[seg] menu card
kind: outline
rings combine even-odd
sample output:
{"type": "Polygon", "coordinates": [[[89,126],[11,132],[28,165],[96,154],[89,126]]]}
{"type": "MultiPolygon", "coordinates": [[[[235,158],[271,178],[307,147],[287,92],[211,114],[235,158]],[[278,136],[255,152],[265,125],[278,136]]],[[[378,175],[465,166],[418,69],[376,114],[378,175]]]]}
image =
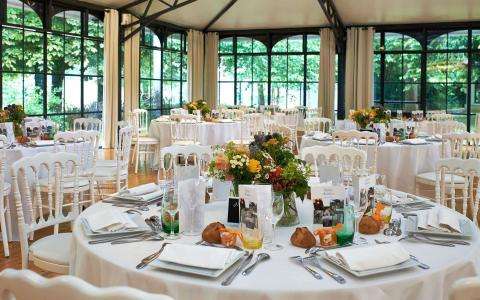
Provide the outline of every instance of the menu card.
{"type": "Polygon", "coordinates": [[[239,185],[239,200],[240,222],[245,228],[253,230],[256,229],[264,229],[272,226],[265,227],[267,224],[265,216],[270,213],[272,206],[272,189],[271,185],[239,185]]]}
{"type": "Polygon", "coordinates": [[[386,125],[383,123],[374,123],[373,126],[373,131],[378,135],[380,143],[384,143],[386,140],[386,125]]]}
{"type": "Polygon", "coordinates": [[[358,176],[353,176],[353,193],[355,206],[358,208],[366,208],[366,211],[373,208],[375,204],[374,198],[375,192],[374,188],[376,184],[376,175],[362,175],[358,176]]]}
{"type": "Polygon", "coordinates": [[[9,143],[13,143],[15,141],[15,137],[13,128],[13,124],[12,122],[8,122],[6,123],[0,123],[0,134],[6,136],[9,143]]]}
{"type": "Polygon", "coordinates": [[[346,194],[345,187],[341,185],[333,185],[330,183],[323,183],[319,184],[315,184],[311,185],[311,198],[313,202],[313,224],[321,224],[326,227],[334,225],[335,221],[335,215],[338,207],[343,207],[346,198],[346,194]]]}

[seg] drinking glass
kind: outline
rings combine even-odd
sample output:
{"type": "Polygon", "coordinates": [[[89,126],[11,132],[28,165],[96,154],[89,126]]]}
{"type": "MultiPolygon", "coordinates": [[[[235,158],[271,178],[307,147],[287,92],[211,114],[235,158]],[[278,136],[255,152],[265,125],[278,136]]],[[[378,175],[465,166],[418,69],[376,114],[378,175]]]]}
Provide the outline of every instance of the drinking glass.
{"type": "Polygon", "coordinates": [[[277,193],[273,193],[272,200],[272,209],[271,213],[267,214],[267,218],[271,223],[273,227],[272,239],[272,243],[266,244],[264,248],[271,251],[277,251],[283,249],[282,245],[276,243],[276,226],[279,221],[282,217],[284,213],[284,202],[283,195],[277,193]]]}
{"type": "Polygon", "coordinates": [[[169,234],[165,237],[168,239],[179,239],[179,221],[176,221],[176,216],[178,212],[178,196],[176,188],[169,187],[165,189],[165,191],[162,203],[162,210],[163,208],[162,218],[165,219],[165,216],[168,216],[168,224],[166,219],[163,222],[164,232],[169,234]]]}

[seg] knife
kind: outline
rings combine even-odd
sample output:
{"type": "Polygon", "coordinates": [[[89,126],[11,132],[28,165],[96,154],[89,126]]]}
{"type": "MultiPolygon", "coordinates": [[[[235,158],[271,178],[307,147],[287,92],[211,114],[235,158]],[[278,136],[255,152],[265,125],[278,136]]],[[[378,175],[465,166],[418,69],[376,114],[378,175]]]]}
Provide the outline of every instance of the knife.
{"type": "Polygon", "coordinates": [[[226,286],[230,285],[237,275],[249,264],[253,257],[253,251],[249,253],[249,254],[242,262],[234,271],[234,272],[229,275],[221,284],[222,286],[226,286]]]}

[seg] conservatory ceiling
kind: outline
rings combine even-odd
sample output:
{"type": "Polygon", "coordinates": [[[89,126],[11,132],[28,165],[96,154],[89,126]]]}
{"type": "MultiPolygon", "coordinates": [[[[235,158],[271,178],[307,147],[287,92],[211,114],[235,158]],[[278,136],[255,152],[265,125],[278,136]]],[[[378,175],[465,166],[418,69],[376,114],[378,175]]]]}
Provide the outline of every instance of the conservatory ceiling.
{"type": "MultiPolygon", "coordinates": [[[[366,24],[399,24],[465,21],[480,21],[480,0],[333,0],[345,25],[366,24]]],[[[210,30],[286,28],[323,26],[329,24],[317,0],[237,0],[229,10],[224,14],[211,26],[210,30]]],[[[162,15],[158,19],[162,21],[189,28],[204,29],[211,20],[228,4],[231,0],[197,0],[192,3],[162,15]]],[[[134,0],[84,0],[84,1],[107,7],[118,8],[134,0]]],[[[164,2],[171,5],[176,0],[153,0],[148,15],[152,14],[169,7],[164,2]]],[[[142,16],[148,1],[129,9],[132,12],[142,16]]],[[[179,0],[179,4],[188,0],[179,0]]]]}

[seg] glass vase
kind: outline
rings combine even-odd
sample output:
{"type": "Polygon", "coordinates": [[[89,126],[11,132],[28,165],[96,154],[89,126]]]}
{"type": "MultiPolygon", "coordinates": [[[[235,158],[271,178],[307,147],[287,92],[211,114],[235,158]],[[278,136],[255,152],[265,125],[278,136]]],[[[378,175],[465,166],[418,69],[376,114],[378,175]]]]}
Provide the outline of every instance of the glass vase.
{"type": "Polygon", "coordinates": [[[291,193],[287,194],[283,194],[284,202],[284,213],[282,217],[278,223],[277,226],[286,227],[295,226],[299,224],[299,218],[295,200],[296,198],[295,193],[291,193]]]}

